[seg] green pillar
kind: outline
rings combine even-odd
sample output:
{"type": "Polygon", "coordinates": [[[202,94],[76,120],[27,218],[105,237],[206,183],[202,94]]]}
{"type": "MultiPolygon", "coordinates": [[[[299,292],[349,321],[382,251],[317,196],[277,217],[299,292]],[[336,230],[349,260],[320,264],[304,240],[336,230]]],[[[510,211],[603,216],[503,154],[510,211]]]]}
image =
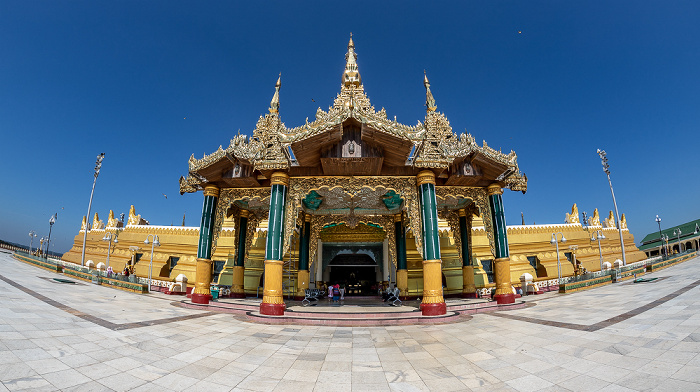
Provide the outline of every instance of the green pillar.
{"type": "Polygon", "coordinates": [[[461,243],[462,257],[463,266],[472,266],[471,257],[469,253],[469,248],[470,234],[467,227],[467,218],[464,210],[459,210],[459,222],[461,243]]]}
{"type": "Polygon", "coordinates": [[[468,225],[467,219],[471,219],[471,215],[468,217],[464,209],[460,209],[458,212],[461,244],[463,282],[462,297],[469,298],[477,298],[474,274],[474,269],[469,248],[469,244],[471,240],[471,234],[470,225],[468,225]]]}
{"type": "Polygon", "coordinates": [[[396,259],[397,264],[396,269],[396,284],[400,291],[400,296],[405,299],[408,295],[408,275],[407,270],[406,247],[406,240],[402,214],[394,215],[396,250],[396,259]]]}
{"type": "Polygon", "coordinates": [[[283,265],[284,221],[286,206],[286,201],[287,189],[289,182],[289,178],[287,174],[283,172],[274,172],[271,177],[271,194],[265,258],[264,283],[263,299],[260,308],[261,314],[270,315],[283,315],[285,308],[282,283],[283,277],[283,265]]]}
{"type": "Polygon", "coordinates": [[[424,170],[417,175],[417,183],[419,191],[421,210],[423,241],[423,298],[420,306],[423,315],[439,315],[446,314],[446,305],[443,297],[442,282],[442,275],[439,232],[438,227],[437,206],[435,188],[435,174],[430,170],[424,170]]]}
{"type": "Polygon", "coordinates": [[[206,185],[204,192],[204,199],[199,236],[195,278],[195,287],[191,298],[193,303],[208,304],[211,297],[209,286],[210,286],[212,275],[212,263],[211,259],[214,219],[214,213],[218,201],[219,191],[219,187],[212,185],[206,185]]]}
{"type": "Polygon", "coordinates": [[[296,299],[303,299],[305,296],[305,292],[309,287],[310,276],[309,265],[309,257],[310,253],[309,248],[311,221],[311,215],[306,214],[300,234],[299,245],[299,258],[297,276],[297,288],[296,299]]]}
{"type": "Polygon", "coordinates": [[[239,215],[238,238],[236,250],[237,252],[233,268],[233,272],[231,294],[233,298],[245,298],[244,284],[245,266],[246,242],[248,219],[249,212],[246,210],[242,210],[239,215]]]}
{"type": "MultiPolygon", "coordinates": [[[[310,221],[305,220],[300,234],[299,251],[299,259],[298,270],[309,270],[309,252],[310,228],[310,221]]],[[[310,215],[305,215],[309,218],[310,218],[310,215]]]]}
{"type": "Polygon", "coordinates": [[[244,267],[246,237],[247,231],[248,215],[248,211],[243,210],[240,215],[238,231],[237,252],[236,259],[234,265],[244,267]]]}
{"type": "Polygon", "coordinates": [[[499,184],[492,184],[487,189],[493,227],[494,247],[495,251],[494,270],[494,277],[496,285],[496,291],[495,298],[499,304],[515,303],[515,296],[513,292],[511,284],[509,252],[507,237],[507,231],[502,199],[502,190],[499,184]]]}

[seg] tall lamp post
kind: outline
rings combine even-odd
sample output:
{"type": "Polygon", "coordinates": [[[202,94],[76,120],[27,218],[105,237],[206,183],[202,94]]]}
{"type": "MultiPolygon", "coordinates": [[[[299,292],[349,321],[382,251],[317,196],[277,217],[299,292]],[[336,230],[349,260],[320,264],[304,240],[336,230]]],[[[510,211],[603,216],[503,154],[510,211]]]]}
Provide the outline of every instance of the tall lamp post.
{"type": "Polygon", "coordinates": [[[599,252],[600,260],[600,270],[602,273],[603,269],[603,265],[602,250],[600,241],[606,238],[602,232],[602,230],[597,230],[595,234],[591,237],[591,241],[598,241],[599,252]]]}
{"type": "Polygon", "coordinates": [[[662,243],[665,242],[664,252],[667,256],[667,258],[669,254],[668,245],[669,238],[668,235],[664,234],[662,234],[661,239],[662,239],[662,243]]]}
{"type": "Polygon", "coordinates": [[[660,215],[656,215],[655,221],[656,221],[659,227],[659,231],[661,244],[660,250],[661,248],[661,253],[662,257],[664,256],[663,251],[663,242],[661,230],[660,224],[662,220],[659,216],[660,215]]]}
{"type": "Polygon", "coordinates": [[[678,240],[679,249],[679,253],[682,253],[682,245],[680,241],[680,234],[682,233],[680,228],[676,228],[678,229],[674,229],[673,235],[676,235],[678,240]]]}
{"type": "Polygon", "coordinates": [[[37,234],[33,230],[29,232],[30,242],[29,253],[31,256],[32,250],[33,239],[38,236],[37,235],[37,234]]]}
{"type": "Polygon", "coordinates": [[[558,272],[558,276],[559,284],[561,284],[562,275],[561,271],[561,267],[560,260],[558,244],[559,242],[564,243],[567,241],[564,236],[561,232],[557,232],[559,233],[553,233],[552,236],[550,243],[556,246],[557,262],[558,272]],[[561,239],[557,240],[557,234],[561,235],[561,239]]]}
{"type": "Polygon", "coordinates": [[[109,232],[108,231],[102,239],[104,241],[108,241],[108,248],[107,263],[107,268],[109,268],[109,263],[111,251],[111,247],[112,243],[117,244],[118,242],[117,236],[109,232]]]}
{"type": "Polygon", "coordinates": [[[47,241],[46,255],[46,259],[48,262],[49,252],[50,240],[52,228],[57,218],[57,213],[54,213],[49,220],[50,228],[49,235],[47,241]]]}
{"type": "Polygon", "coordinates": [[[144,242],[144,244],[148,245],[149,243],[149,238],[151,239],[150,243],[152,244],[152,248],[151,252],[149,268],[148,283],[148,291],[150,294],[151,290],[152,271],[153,261],[153,257],[154,247],[156,246],[160,246],[160,244],[159,239],[157,235],[149,234],[144,242]]]}
{"type": "Polygon", "coordinates": [[[40,240],[40,246],[38,252],[38,257],[42,257],[43,253],[43,246],[47,238],[42,236],[40,240]]]}
{"type": "Polygon", "coordinates": [[[100,171],[102,162],[106,153],[102,153],[97,156],[96,163],[94,171],[94,179],[90,198],[88,208],[86,219],[86,224],[83,241],[81,260],[81,266],[85,266],[85,256],[87,233],[90,226],[89,220],[90,218],[91,206],[93,198],[96,181],[100,171]]]}
{"type": "Polygon", "coordinates": [[[606,173],[610,188],[614,205],[618,231],[619,233],[623,265],[627,265],[626,260],[625,248],[624,244],[622,230],[618,210],[614,193],[610,177],[610,172],[609,168],[608,159],[604,150],[597,149],[597,152],[601,159],[602,164],[604,168],[604,172],[606,173]]]}

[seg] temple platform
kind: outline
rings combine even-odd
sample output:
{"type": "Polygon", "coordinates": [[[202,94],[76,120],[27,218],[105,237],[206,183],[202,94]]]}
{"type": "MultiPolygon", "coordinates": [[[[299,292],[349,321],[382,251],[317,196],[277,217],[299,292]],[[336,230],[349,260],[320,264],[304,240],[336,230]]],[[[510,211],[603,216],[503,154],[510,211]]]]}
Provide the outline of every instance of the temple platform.
{"type": "Polygon", "coordinates": [[[519,300],[512,304],[502,305],[487,299],[446,299],[447,314],[438,316],[423,316],[419,308],[420,302],[416,300],[403,302],[400,306],[389,305],[377,297],[366,297],[356,298],[350,297],[339,303],[333,303],[324,298],[305,307],[301,301],[286,300],[287,307],[284,316],[270,316],[259,313],[261,298],[232,299],[226,298],[214,300],[205,305],[192,303],[188,300],[179,301],[178,306],[186,308],[204,310],[211,312],[229,313],[237,315],[248,321],[265,324],[337,326],[377,326],[459,323],[471,319],[470,314],[521,309],[532,305],[525,301],[519,300]]]}

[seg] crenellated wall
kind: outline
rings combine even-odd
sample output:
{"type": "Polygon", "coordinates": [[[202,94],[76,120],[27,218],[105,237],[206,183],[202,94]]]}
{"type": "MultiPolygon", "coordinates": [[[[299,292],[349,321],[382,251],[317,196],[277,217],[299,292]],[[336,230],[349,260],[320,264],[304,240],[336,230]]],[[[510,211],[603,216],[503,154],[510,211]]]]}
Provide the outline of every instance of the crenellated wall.
{"type": "MultiPolygon", "coordinates": [[[[108,242],[102,240],[107,232],[119,239],[112,246],[109,264],[115,272],[120,272],[135,259],[139,258],[133,266],[133,272],[140,276],[147,276],[151,257],[151,246],[143,243],[149,234],[158,235],[161,246],[154,248],[152,275],[154,279],[173,281],[178,274],[185,274],[191,286],[194,282],[199,227],[160,226],[140,224],[89,230],[86,244],[86,260],[92,260],[96,266],[100,262],[107,263],[108,242]],[[179,258],[175,267],[170,268],[171,258],[179,258]]],[[[543,279],[558,277],[556,249],[550,242],[553,233],[562,233],[568,242],[559,244],[559,257],[563,276],[574,275],[574,263],[566,258],[566,252],[572,252],[580,263],[580,267],[590,271],[599,271],[600,260],[597,242],[589,240],[597,230],[601,230],[606,239],[601,242],[603,260],[614,264],[615,259],[621,259],[619,237],[616,227],[591,226],[585,229],[579,222],[566,224],[507,226],[511,265],[511,282],[518,282],[521,275],[526,272],[543,279]],[[535,257],[537,269],[530,264],[528,257],[535,257]]],[[[443,267],[445,294],[459,294],[462,290],[462,264],[449,225],[440,220],[439,231],[443,267]]],[[[249,253],[245,260],[245,289],[248,294],[255,294],[263,271],[267,222],[263,221],[254,236],[249,253]]],[[[482,268],[484,261],[493,260],[489,241],[480,218],[475,218],[472,233],[472,258],[477,289],[489,286],[487,272],[482,268]]],[[[218,279],[218,284],[231,285],[232,279],[236,240],[233,224],[227,220],[223,225],[212,261],[225,263],[218,279]]],[[[422,292],[422,258],[417,249],[410,230],[407,236],[407,258],[409,285],[409,294],[419,296],[422,292]]],[[[623,228],[627,262],[632,263],[646,258],[645,254],[635,247],[633,235],[623,228]]],[[[73,247],[62,256],[64,261],[80,264],[83,234],[81,229],[75,238],[73,247]]],[[[292,246],[292,267],[284,276],[291,290],[295,289],[297,250],[296,241],[292,246]]],[[[289,253],[284,256],[285,262],[290,257],[289,253]]]]}

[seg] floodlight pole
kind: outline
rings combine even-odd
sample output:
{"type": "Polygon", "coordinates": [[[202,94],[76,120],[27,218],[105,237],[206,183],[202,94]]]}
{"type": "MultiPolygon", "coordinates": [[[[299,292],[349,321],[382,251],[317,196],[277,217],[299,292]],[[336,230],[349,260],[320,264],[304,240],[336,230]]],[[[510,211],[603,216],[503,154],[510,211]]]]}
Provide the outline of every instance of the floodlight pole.
{"type": "Polygon", "coordinates": [[[85,229],[84,234],[82,250],[81,261],[81,266],[85,266],[85,257],[86,245],[87,233],[91,224],[89,222],[91,210],[91,206],[93,198],[96,181],[99,174],[102,162],[104,158],[105,153],[101,153],[101,154],[97,156],[93,182],[92,189],[87,212],[85,229]]]}
{"type": "Polygon", "coordinates": [[[627,265],[626,260],[626,256],[621,224],[613,188],[611,181],[608,160],[606,156],[606,151],[598,149],[597,152],[601,159],[604,168],[604,172],[606,173],[610,188],[614,205],[615,213],[619,235],[620,240],[622,257],[623,265],[627,265]]]}

